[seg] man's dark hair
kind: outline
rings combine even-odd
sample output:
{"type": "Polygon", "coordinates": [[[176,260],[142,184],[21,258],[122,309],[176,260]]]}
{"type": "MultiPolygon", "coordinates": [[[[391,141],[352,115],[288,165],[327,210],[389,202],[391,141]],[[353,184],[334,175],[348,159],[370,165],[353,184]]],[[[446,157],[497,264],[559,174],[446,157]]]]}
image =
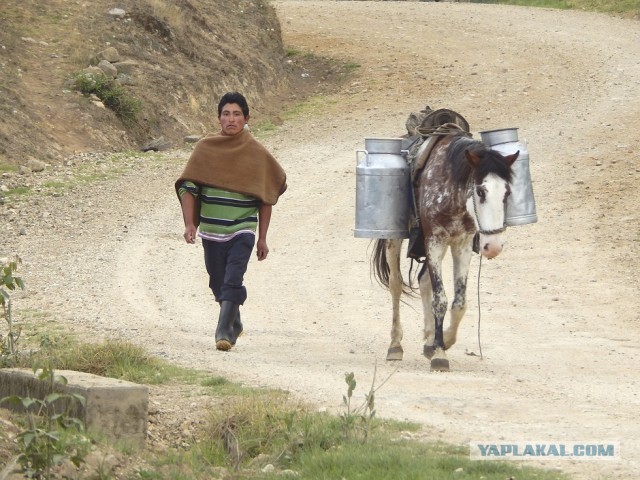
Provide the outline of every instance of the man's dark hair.
{"type": "Polygon", "coordinates": [[[249,107],[246,99],[241,93],[237,92],[228,92],[222,96],[218,105],[218,117],[220,117],[224,106],[228,104],[234,103],[239,105],[245,117],[249,117],[249,107]]]}

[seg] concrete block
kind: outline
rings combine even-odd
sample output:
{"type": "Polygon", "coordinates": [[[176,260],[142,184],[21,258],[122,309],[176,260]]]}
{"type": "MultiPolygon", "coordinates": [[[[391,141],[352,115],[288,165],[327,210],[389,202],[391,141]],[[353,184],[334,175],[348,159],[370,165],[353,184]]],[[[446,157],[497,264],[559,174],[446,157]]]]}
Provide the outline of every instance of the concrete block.
{"type": "MultiPolygon", "coordinates": [[[[84,407],[77,401],[70,411],[70,415],[84,421],[88,431],[98,431],[114,439],[125,439],[143,445],[147,431],[148,388],[131,382],[103,377],[86,373],[67,370],[55,370],[55,377],[64,376],[67,380],[67,385],[56,383],[55,391],[62,393],[80,394],[87,401],[84,407]]],[[[30,369],[0,369],[0,398],[8,396],[30,397],[42,400],[51,392],[47,381],[41,381],[30,369]]],[[[10,404],[4,403],[3,407],[10,408],[10,404]]]]}

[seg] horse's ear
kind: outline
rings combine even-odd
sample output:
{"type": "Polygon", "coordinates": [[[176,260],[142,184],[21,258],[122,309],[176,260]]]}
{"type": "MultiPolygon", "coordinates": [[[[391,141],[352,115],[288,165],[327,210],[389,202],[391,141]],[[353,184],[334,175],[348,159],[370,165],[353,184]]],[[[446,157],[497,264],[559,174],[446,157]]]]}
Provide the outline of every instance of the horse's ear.
{"type": "Polygon", "coordinates": [[[480,158],[479,157],[475,152],[470,150],[471,149],[466,149],[465,151],[465,155],[470,164],[474,167],[477,167],[480,162],[480,158]]]}
{"type": "Polygon", "coordinates": [[[511,166],[519,156],[519,150],[512,154],[505,157],[506,162],[511,166]]]}

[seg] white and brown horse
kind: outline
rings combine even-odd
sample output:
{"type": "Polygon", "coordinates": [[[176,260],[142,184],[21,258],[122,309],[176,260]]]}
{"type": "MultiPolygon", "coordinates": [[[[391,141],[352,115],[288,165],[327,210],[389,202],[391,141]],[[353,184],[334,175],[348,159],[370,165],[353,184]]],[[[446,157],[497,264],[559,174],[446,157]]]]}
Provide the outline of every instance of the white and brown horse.
{"type": "MultiPolygon", "coordinates": [[[[418,276],[424,314],[423,354],[431,359],[431,371],[449,371],[449,364],[444,351],[455,343],[458,326],[466,310],[466,289],[474,236],[479,233],[479,253],[488,258],[493,258],[501,252],[503,245],[502,234],[505,229],[505,203],[509,194],[512,175],[511,166],[520,152],[505,156],[488,148],[481,142],[473,140],[463,131],[440,137],[430,152],[426,164],[414,178],[415,205],[423,232],[425,262],[418,276]],[[443,323],[447,308],[447,300],[442,277],[442,261],[449,247],[453,258],[454,280],[454,297],[451,307],[449,328],[443,332],[443,323]]],[[[399,265],[403,239],[378,239],[371,259],[375,277],[391,291],[393,308],[391,339],[387,360],[401,360],[403,353],[401,342],[403,335],[399,312],[401,294],[411,292],[410,285],[403,281],[399,265]]]]}

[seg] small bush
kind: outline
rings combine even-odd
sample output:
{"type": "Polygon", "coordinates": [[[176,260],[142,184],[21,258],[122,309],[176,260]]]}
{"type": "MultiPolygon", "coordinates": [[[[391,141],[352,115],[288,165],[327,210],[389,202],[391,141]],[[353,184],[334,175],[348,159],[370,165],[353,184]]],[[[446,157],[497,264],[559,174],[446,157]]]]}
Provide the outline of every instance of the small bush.
{"type": "Polygon", "coordinates": [[[310,411],[308,406],[292,401],[285,392],[260,395],[230,397],[223,405],[212,412],[209,427],[202,440],[201,453],[213,464],[225,463],[236,468],[242,463],[247,464],[259,456],[265,455],[273,461],[286,465],[303,451],[317,449],[326,450],[340,444],[342,437],[341,427],[338,419],[327,414],[310,411]]]}
{"type": "Polygon", "coordinates": [[[14,291],[18,288],[24,289],[24,284],[21,278],[14,275],[21,261],[19,257],[0,265],[0,317],[5,319],[7,326],[4,334],[4,328],[0,326],[0,366],[4,365],[9,360],[14,360],[17,355],[17,350],[16,345],[21,333],[19,327],[16,331],[14,327],[12,317],[12,308],[10,292],[14,291]]]}
{"type": "Polygon", "coordinates": [[[75,88],[82,93],[86,95],[94,94],[103,102],[105,106],[113,110],[120,120],[127,125],[132,125],[137,123],[137,118],[142,108],[142,102],[138,99],[129,95],[119,83],[113,80],[109,80],[105,75],[99,75],[88,73],[80,73],[75,78],[75,88]]]}
{"type": "Polygon", "coordinates": [[[84,434],[84,423],[80,420],[71,416],[70,413],[76,403],[81,404],[84,408],[85,398],[78,394],[64,394],[56,392],[56,384],[66,385],[67,381],[65,377],[54,375],[54,371],[46,367],[39,372],[34,368],[39,380],[47,383],[49,392],[44,399],[27,397],[11,396],[0,399],[0,404],[12,404],[16,406],[22,406],[25,412],[28,425],[26,429],[17,435],[16,441],[21,452],[17,459],[22,471],[27,478],[53,478],[52,469],[68,460],[78,467],[84,462],[91,446],[90,439],[84,434]],[[60,408],[66,406],[65,410],[60,408]]]}

